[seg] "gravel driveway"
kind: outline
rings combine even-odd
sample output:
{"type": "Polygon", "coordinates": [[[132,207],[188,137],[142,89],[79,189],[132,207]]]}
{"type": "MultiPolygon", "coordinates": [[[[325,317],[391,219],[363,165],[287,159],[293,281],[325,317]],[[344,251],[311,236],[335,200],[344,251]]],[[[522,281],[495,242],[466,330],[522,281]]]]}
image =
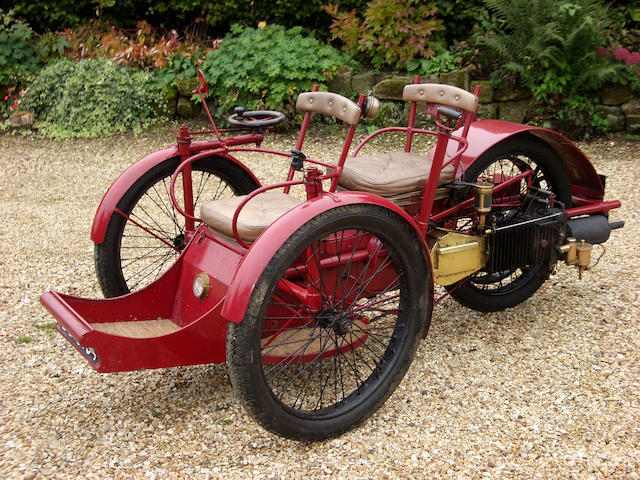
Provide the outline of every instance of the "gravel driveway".
{"type": "MultiPolygon", "coordinates": [[[[336,439],[313,445],[278,438],[256,425],[237,404],[223,365],[201,366],[99,375],[53,328],[53,320],[39,304],[38,296],[48,288],[83,296],[100,296],[93,268],[93,247],[89,235],[93,214],[106,188],[132,161],[173,141],[171,134],[153,132],[136,138],[127,135],[98,140],[55,141],[17,136],[0,137],[0,478],[325,478],[329,479],[376,478],[603,478],[640,479],[640,217],[639,213],[640,143],[617,138],[581,145],[600,173],[607,175],[607,199],[621,198],[624,206],[611,217],[626,220],[626,227],[613,233],[600,264],[579,282],[576,271],[562,266],[534,297],[518,307],[498,314],[479,314],[461,307],[449,298],[436,308],[430,331],[404,381],[381,410],[359,428],[336,439]]],[[[340,150],[335,139],[315,135],[304,145],[306,154],[329,160],[340,150]]],[[[287,159],[272,162],[252,157],[246,161],[263,179],[284,168],[287,159]]],[[[291,136],[272,136],[264,146],[288,150],[295,144],[291,136]]]]}

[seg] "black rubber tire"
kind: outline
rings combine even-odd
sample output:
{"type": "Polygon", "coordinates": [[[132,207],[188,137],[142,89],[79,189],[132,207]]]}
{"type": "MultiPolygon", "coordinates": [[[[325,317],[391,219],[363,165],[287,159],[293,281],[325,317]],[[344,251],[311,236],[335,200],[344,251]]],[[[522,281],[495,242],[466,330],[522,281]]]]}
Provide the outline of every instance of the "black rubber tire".
{"type": "Polygon", "coordinates": [[[280,435],[297,440],[316,441],[336,436],[361,423],[381,406],[402,380],[413,358],[420,340],[428,328],[432,309],[431,274],[419,241],[406,221],[386,209],[371,205],[348,205],[321,213],[295,232],[280,248],[264,270],[254,289],[242,324],[229,323],[227,334],[227,364],[230,378],[237,396],[251,416],[267,429],[280,435]],[[372,276],[355,274],[356,261],[347,263],[333,272],[335,284],[316,283],[322,300],[320,312],[301,317],[306,324],[285,330],[289,336],[269,345],[284,330],[274,330],[273,321],[289,321],[293,313],[283,317],[267,316],[268,308],[294,308],[290,298],[284,303],[276,301],[275,290],[283,276],[308,248],[328,237],[341,243],[351,231],[361,231],[376,236],[389,254],[382,262],[394,266],[393,279],[378,293],[370,292],[366,299],[347,301],[336,300],[336,293],[348,283],[360,293],[382,274],[377,269],[372,276]],[[366,335],[362,343],[348,351],[340,351],[344,341],[355,343],[352,335],[364,334],[363,323],[349,323],[350,333],[338,330],[337,322],[347,317],[362,319],[365,311],[374,318],[366,317],[366,335]],[[309,337],[293,346],[295,353],[269,361],[268,356],[284,345],[291,344],[296,329],[308,329],[309,337]],[[320,345],[314,353],[308,353],[315,340],[320,345]]]}
{"type": "MultiPolygon", "coordinates": [[[[184,231],[184,218],[175,209],[169,195],[169,185],[171,176],[179,165],[179,158],[171,158],[155,166],[138,179],[119,201],[117,206],[121,211],[164,238],[175,246],[178,252],[163,243],[115,212],[111,215],[103,243],[94,245],[94,260],[98,281],[105,297],[115,297],[140,289],[155,280],[173,264],[184,246],[180,236],[184,231]],[[124,257],[123,250],[134,250],[139,260],[124,257]],[[133,270],[146,265],[139,275],[145,278],[137,278],[133,270]],[[135,234],[131,235],[125,234],[126,226],[135,234]],[[141,203],[144,196],[145,204],[141,203]]],[[[253,178],[239,166],[224,158],[211,157],[200,159],[192,164],[195,211],[197,216],[200,202],[226,196],[247,194],[259,187],[253,178]]],[[[181,195],[176,192],[176,198],[181,199],[181,195]]],[[[176,183],[178,192],[180,178],[176,183]]]]}
{"type": "MultiPolygon", "coordinates": [[[[492,312],[514,307],[533,295],[547,279],[550,271],[549,265],[531,265],[526,271],[519,269],[513,272],[505,272],[501,275],[495,274],[490,276],[481,271],[455,284],[445,287],[457,302],[471,309],[482,312],[492,312]],[[502,282],[508,277],[513,280],[503,287],[502,282]]],[[[571,188],[569,178],[560,158],[550,146],[529,134],[524,134],[507,139],[487,151],[472,164],[465,175],[465,182],[475,182],[482,173],[502,160],[516,157],[521,162],[533,162],[540,169],[533,182],[539,186],[555,193],[556,199],[564,204],[567,209],[571,206],[571,188]]],[[[520,163],[520,169],[524,168],[524,164],[520,163]]]]}

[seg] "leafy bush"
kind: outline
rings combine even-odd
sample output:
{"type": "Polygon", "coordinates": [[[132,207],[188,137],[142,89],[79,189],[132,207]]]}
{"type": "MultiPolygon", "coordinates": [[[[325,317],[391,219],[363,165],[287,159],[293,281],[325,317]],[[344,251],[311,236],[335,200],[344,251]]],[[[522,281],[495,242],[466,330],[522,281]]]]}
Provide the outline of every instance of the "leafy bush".
{"type": "Polygon", "coordinates": [[[78,27],[65,29],[58,34],[49,34],[43,37],[46,41],[48,50],[52,48],[47,44],[53,44],[53,48],[61,52],[66,56],[77,59],[86,58],[109,58],[117,63],[145,69],[166,67],[173,55],[193,55],[196,51],[205,52],[216,47],[216,41],[212,42],[206,47],[201,50],[196,42],[179,37],[178,32],[174,30],[161,34],[146,21],[141,20],[137,24],[133,33],[105,23],[94,21],[78,27]]]}
{"type": "Polygon", "coordinates": [[[354,10],[347,12],[340,12],[338,6],[329,4],[326,9],[334,19],[330,27],[332,38],[343,41],[343,50],[360,53],[361,57],[378,68],[387,67],[404,69],[408,61],[418,58],[429,58],[434,55],[433,45],[436,38],[434,34],[442,29],[442,21],[436,18],[437,8],[435,2],[423,2],[419,0],[370,0],[361,19],[354,10]]]}
{"type": "MultiPolygon", "coordinates": [[[[196,19],[205,20],[216,35],[220,35],[228,31],[230,26],[237,23],[254,27],[259,20],[290,27],[297,25],[327,33],[331,18],[321,9],[326,0],[227,0],[223,1],[209,0],[200,1],[188,0],[80,0],[16,0],[13,2],[17,17],[28,21],[37,31],[58,30],[97,19],[126,28],[134,28],[137,20],[142,19],[166,29],[184,29],[196,19]]],[[[366,0],[333,0],[345,9],[360,8],[365,5],[366,0]]]]}
{"type": "Polygon", "coordinates": [[[484,0],[493,11],[496,22],[496,31],[481,40],[502,63],[504,70],[518,75],[539,102],[557,102],[562,98],[592,92],[600,87],[614,75],[616,69],[598,54],[598,47],[602,46],[606,38],[606,26],[603,22],[606,17],[603,5],[596,0],[580,0],[564,1],[558,4],[556,0],[484,0]]]}
{"type": "Polygon", "coordinates": [[[434,47],[435,54],[429,58],[414,59],[407,61],[407,71],[412,74],[431,74],[448,72],[458,69],[462,66],[463,56],[461,55],[446,49],[439,44],[435,44],[434,47]]]}
{"type": "Polygon", "coordinates": [[[311,36],[303,36],[300,26],[289,29],[278,26],[265,26],[259,29],[234,27],[231,33],[222,40],[220,48],[208,53],[202,66],[210,86],[211,96],[218,100],[218,114],[225,112],[235,105],[241,105],[251,108],[262,108],[279,109],[284,105],[290,104],[294,96],[301,91],[309,90],[315,83],[324,84],[332,78],[338,66],[348,63],[349,59],[331,46],[322,43],[311,36]]]}
{"type": "Polygon", "coordinates": [[[0,86],[16,86],[27,77],[35,73],[39,70],[39,63],[36,51],[33,31],[31,29],[28,24],[17,21],[12,17],[11,13],[5,14],[0,11],[0,86]]]}
{"type": "MultiPolygon", "coordinates": [[[[494,78],[514,76],[531,91],[537,106],[537,120],[550,121],[553,127],[561,130],[574,127],[572,118],[590,116],[589,105],[581,99],[593,96],[594,92],[607,82],[615,78],[619,69],[599,55],[598,49],[605,43],[609,26],[606,7],[597,0],[575,0],[558,2],[554,0],[484,0],[493,12],[495,30],[481,38],[480,43],[486,46],[501,66],[494,78]]],[[[599,129],[604,125],[593,116],[592,127],[599,129]]]]}
{"type": "Polygon", "coordinates": [[[127,67],[120,66],[106,59],[84,60],[73,62],[67,59],[62,59],[44,69],[30,86],[23,99],[22,109],[33,111],[37,121],[42,122],[40,131],[46,135],[58,138],[107,136],[117,132],[124,132],[131,129],[136,133],[153,122],[154,108],[161,94],[150,74],[143,71],[135,71],[127,67]]]}

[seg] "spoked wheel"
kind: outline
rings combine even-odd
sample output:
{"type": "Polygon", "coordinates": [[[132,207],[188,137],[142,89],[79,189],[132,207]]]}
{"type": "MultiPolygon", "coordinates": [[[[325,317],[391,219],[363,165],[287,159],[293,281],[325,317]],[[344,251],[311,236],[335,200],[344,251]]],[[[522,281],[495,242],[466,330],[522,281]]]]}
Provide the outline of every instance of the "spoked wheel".
{"type": "MultiPolygon", "coordinates": [[[[153,168],[137,181],[120,200],[117,206],[119,211],[112,213],[103,243],[95,245],[94,254],[97,277],[105,298],[119,296],[140,289],[157,279],[173,264],[185,246],[184,217],[177,212],[170,199],[169,188],[171,176],[179,165],[179,159],[175,158],[164,161],[153,168]]],[[[257,188],[255,181],[241,168],[225,159],[212,157],[199,160],[192,164],[192,174],[194,209],[197,216],[200,203],[206,201],[246,194],[257,188]]],[[[176,199],[183,199],[181,175],[176,182],[176,199]]]]}
{"type": "MultiPolygon", "coordinates": [[[[553,192],[556,200],[563,203],[567,209],[571,204],[571,192],[569,179],[560,159],[549,146],[528,136],[520,136],[501,143],[484,154],[475,161],[466,173],[465,180],[471,182],[482,180],[497,184],[528,170],[533,170],[531,187],[547,190],[553,192]]],[[[490,273],[479,271],[467,279],[446,287],[456,301],[472,309],[484,312],[497,311],[512,307],[517,305],[535,293],[548,277],[549,265],[537,264],[516,269],[490,273]]],[[[497,226],[508,224],[512,216],[521,206],[520,194],[525,194],[530,188],[524,180],[518,184],[494,196],[492,209],[497,215],[497,226]]],[[[463,231],[469,229],[476,220],[474,213],[466,217],[455,219],[455,228],[463,231]]]]}
{"type": "Polygon", "coordinates": [[[307,223],[286,241],[271,260],[254,288],[243,323],[229,325],[227,335],[227,363],[230,377],[236,393],[250,414],[267,429],[291,439],[318,440],[337,435],[360,423],[382,405],[405,375],[430,318],[432,305],[430,273],[418,240],[406,222],[388,210],[373,205],[349,205],[324,212],[307,223]]]}

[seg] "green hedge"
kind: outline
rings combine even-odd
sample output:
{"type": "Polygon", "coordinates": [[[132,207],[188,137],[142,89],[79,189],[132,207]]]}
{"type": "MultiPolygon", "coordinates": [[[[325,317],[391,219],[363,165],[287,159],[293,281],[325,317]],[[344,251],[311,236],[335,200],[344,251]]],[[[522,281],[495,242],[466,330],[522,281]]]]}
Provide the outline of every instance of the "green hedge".
{"type": "MultiPolygon", "coordinates": [[[[232,24],[238,23],[255,27],[259,21],[291,27],[298,26],[327,33],[331,18],[321,9],[327,0],[227,0],[223,1],[169,0],[154,1],[150,0],[60,0],[53,2],[47,0],[16,0],[13,8],[16,16],[27,21],[38,31],[50,30],[55,31],[99,17],[101,20],[125,27],[134,27],[137,20],[145,19],[151,24],[168,29],[175,28],[180,29],[190,24],[197,18],[204,18],[219,36],[227,32],[232,24]]],[[[365,5],[365,0],[332,0],[344,10],[359,9],[365,5]]]]}

